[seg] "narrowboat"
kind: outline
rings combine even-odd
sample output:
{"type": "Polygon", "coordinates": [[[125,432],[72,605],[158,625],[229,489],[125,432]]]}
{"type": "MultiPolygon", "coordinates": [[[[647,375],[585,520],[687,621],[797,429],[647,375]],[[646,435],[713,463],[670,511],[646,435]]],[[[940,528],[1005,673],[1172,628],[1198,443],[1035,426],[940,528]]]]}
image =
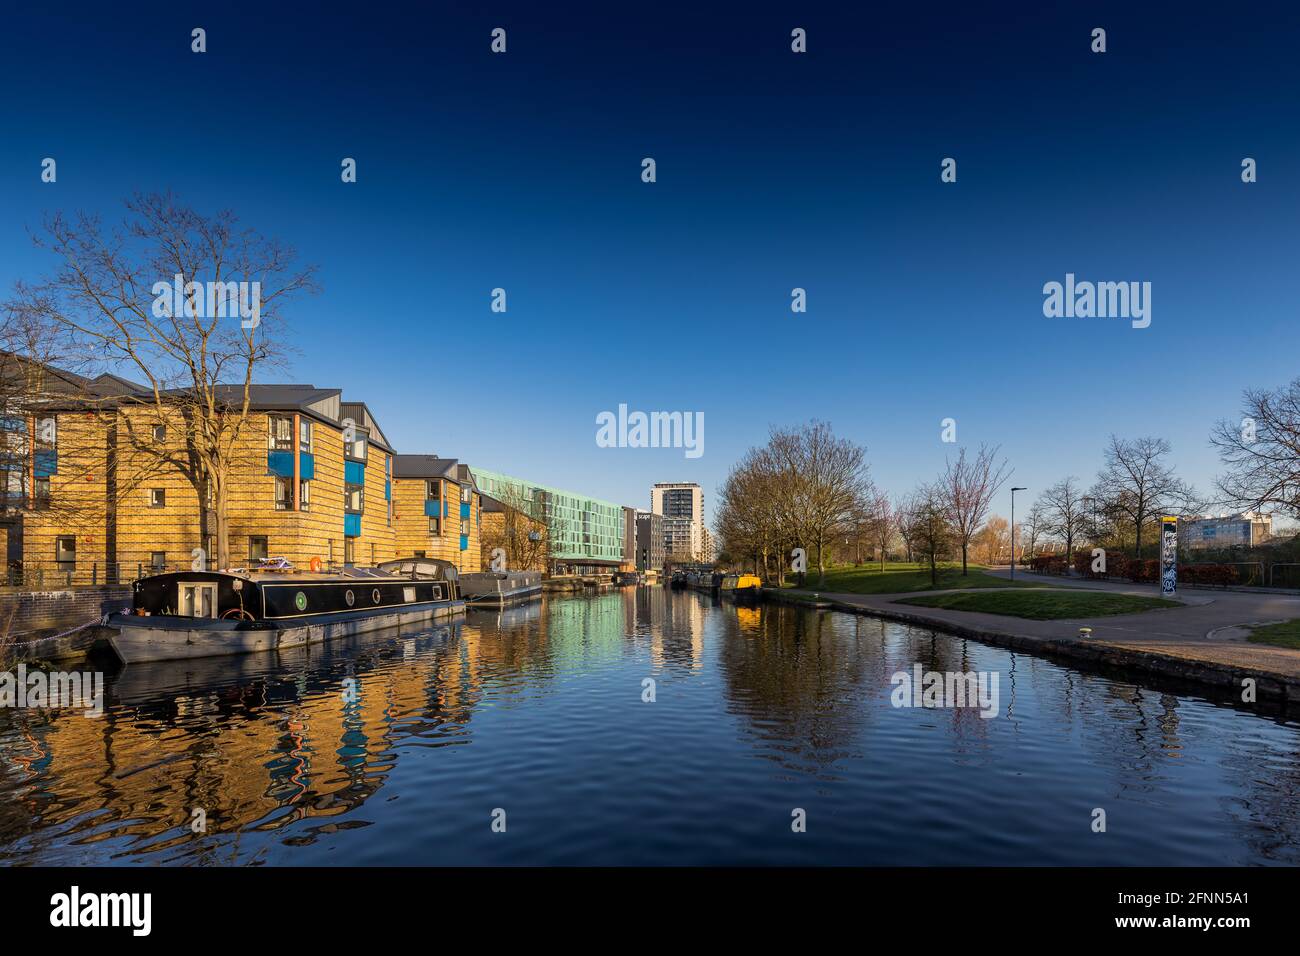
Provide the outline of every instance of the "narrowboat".
{"type": "Polygon", "coordinates": [[[331,573],[307,573],[289,570],[251,570],[170,572],[142,578],[132,584],[132,610],[107,617],[112,648],[124,663],[176,660],[302,647],[339,637],[436,620],[463,613],[465,604],[459,595],[456,570],[450,563],[425,558],[387,563],[377,568],[350,567],[331,573]]]}
{"type": "Polygon", "coordinates": [[[673,570],[669,580],[669,584],[672,589],[680,589],[686,587],[686,572],[682,569],[678,568],[673,570]]]}
{"type": "Polygon", "coordinates": [[[757,600],[761,595],[762,581],[757,575],[737,573],[723,575],[719,587],[720,596],[729,597],[739,601],[750,601],[757,600]]]}
{"type": "Polygon", "coordinates": [[[619,586],[631,586],[641,584],[643,581],[642,575],[638,572],[634,571],[620,571],[615,574],[615,584],[619,586]]]}
{"type": "Polygon", "coordinates": [[[540,599],[543,588],[541,571],[506,571],[498,572],[466,573],[459,576],[460,592],[468,604],[500,607],[540,599]]]}

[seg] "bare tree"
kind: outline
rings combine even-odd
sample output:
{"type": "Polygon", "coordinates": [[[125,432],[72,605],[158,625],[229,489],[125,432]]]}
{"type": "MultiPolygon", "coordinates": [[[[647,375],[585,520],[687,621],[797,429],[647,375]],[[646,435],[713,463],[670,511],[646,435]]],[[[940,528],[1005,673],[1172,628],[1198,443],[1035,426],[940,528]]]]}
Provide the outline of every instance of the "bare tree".
{"type": "Polygon", "coordinates": [[[499,548],[504,552],[507,569],[546,571],[549,555],[549,538],[546,524],[539,505],[520,486],[508,485],[495,498],[502,506],[502,520],[499,528],[493,521],[490,530],[486,523],[479,538],[483,567],[490,567],[494,550],[499,548]]]}
{"type": "Polygon", "coordinates": [[[1045,506],[1039,500],[1035,500],[1026,517],[1019,525],[1021,553],[1027,553],[1031,557],[1035,554],[1039,539],[1047,529],[1048,523],[1045,506]]]}
{"type": "Polygon", "coordinates": [[[1172,450],[1170,444],[1164,439],[1152,437],[1123,440],[1112,434],[1104,454],[1104,466],[1098,476],[1097,489],[1108,511],[1125,516],[1135,528],[1135,556],[1141,556],[1143,525],[1163,513],[1184,513],[1195,510],[1195,494],[1191,487],[1179,479],[1165,460],[1172,450]]]}
{"type": "Polygon", "coordinates": [[[1300,517],[1300,377],[1286,386],[1273,390],[1248,389],[1244,392],[1241,422],[1220,421],[1213,429],[1210,440],[1228,470],[1216,480],[1216,486],[1227,500],[1244,509],[1259,510],[1266,506],[1274,506],[1290,517],[1300,517]]]}
{"type": "Polygon", "coordinates": [[[132,415],[119,416],[123,441],[137,458],[156,454],[164,465],[183,473],[197,491],[204,534],[213,536],[217,567],[229,566],[227,499],[236,450],[249,425],[253,375],[284,353],[277,331],[281,302],[298,292],[313,289],[312,269],[295,269],[292,251],[240,225],[230,211],[207,216],[178,203],[170,194],[139,195],[127,203],[127,216],[120,229],[105,230],[97,217],[52,215],[35,243],[61,260],[51,277],[33,284],[20,282],[6,311],[50,330],[50,334],[111,366],[124,367],[147,382],[146,395],[121,397],[120,406],[135,405],[147,413],[141,429],[132,415]],[[180,422],[184,429],[184,450],[153,450],[152,426],[180,422]]]}
{"type": "Polygon", "coordinates": [[[972,538],[983,523],[993,499],[1009,476],[1006,460],[996,461],[997,447],[990,449],[983,445],[973,459],[969,459],[963,447],[955,462],[949,461],[940,482],[940,486],[956,540],[961,552],[963,576],[968,573],[968,552],[972,538]]]}
{"type": "Polygon", "coordinates": [[[1075,538],[1082,534],[1088,517],[1086,500],[1076,478],[1068,476],[1046,489],[1035,503],[1035,507],[1041,506],[1046,530],[1060,537],[1065,545],[1067,567],[1070,563],[1075,538]]]}
{"type": "Polygon", "coordinates": [[[937,562],[946,556],[956,536],[952,523],[946,488],[939,485],[926,484],[919,487],[911,496],[905,520],[906,534],[912,542],[915,554],[928,564],[933,586],[937,587],[937,562]]]}
{"type": "Polygon", "coordinates": [[[867,511],[869,518],[868,528],[872,543],[878,549],[880,569],[884,571],[888,550],[897,537],[898,517],[888,495],[878,491],[872,494],[867,504],[867,511]]]}

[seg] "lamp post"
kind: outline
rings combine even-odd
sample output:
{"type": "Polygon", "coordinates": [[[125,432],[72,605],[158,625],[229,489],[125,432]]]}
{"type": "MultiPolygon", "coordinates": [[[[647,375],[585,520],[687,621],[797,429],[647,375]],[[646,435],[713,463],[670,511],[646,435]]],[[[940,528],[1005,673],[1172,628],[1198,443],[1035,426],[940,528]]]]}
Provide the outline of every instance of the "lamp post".
{"type": "Polygon", "coordinates": [[[1010,579],[1014,581],[1015,564],[1016,560],[1015,543],[1015,538],[1016,526],[1014,518],[1015,512],[1015,492],[1020,491],[1027,490],[1027,487],[1021,486],[1011,488],[1011,556],[1010,579]]]}

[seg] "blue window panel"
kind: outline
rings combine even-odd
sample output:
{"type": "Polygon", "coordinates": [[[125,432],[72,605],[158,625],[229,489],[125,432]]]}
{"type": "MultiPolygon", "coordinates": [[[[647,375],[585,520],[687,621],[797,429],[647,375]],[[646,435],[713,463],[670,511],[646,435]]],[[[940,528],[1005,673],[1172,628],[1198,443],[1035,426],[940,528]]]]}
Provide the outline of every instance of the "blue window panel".
{"type": "Polygon", "coordinates": [[[345,461],[345,482],[351,484],[363,485],[365,480],[365,467],[364,463],[353,461],[345,461]]]}
{"type": "Polygon", "coordinates": [[[314,480],[314,455],[306,452],[299,452],[299,476],[301,480],[314,480]]]}
{"type": "Polygon", "coordinates": [[[443,505],[443,517],[445,518],[449,517],[449,506],[448,502],[444,500],[443,505]]]}
{"type": "Polygon", "coordinates": [[[344,514],[344,533],[346,537],[359,537],[361,534],[361,514],[344,514]]]}
{"type": "Polygon", "coordinates": [[[468,519],[471,515],[471,505],[465,501],[460,504],[460,517],[463,519],[468,519]]]}
{"type": "Polygon", "coordinates": [[[35,451],[34,464],[34,472],[36,477],[47,477],[57,474],[57,451],[53,449],[39,449],[35,451]]]}
{"type": "Polygon", "coordinates": [[[464,551],[468,549],[468,535],[460,535],[460,550],[464,551]]]}
{"type": "Polygon", "coordinates": [[[289,451],[269,451],[267,465],[268,473],[281,477],[291,478],[293,474],[293,453],[289,451]]]}
{"type": "Polygon", "coordinates": [[[384,495],[385,499],[391,501],[391,481],[386,480],[385,483],[384,495]]]}
{"type": "Polygon", "coordinates": [[[439,500],[425,500],[424,512],[427,517],[439,517],[439,500]]]}

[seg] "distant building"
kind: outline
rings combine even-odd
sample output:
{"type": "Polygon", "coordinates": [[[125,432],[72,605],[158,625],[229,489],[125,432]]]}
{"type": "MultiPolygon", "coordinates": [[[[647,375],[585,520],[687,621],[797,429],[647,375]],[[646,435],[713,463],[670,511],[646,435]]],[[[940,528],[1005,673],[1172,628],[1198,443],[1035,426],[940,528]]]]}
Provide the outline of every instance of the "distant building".
{"type": "Polygon", "coordinates": [[[636,569],[641,572],[658,573],[663,569],[665,557],[665,539],[663,527],[663,516],[649,512],[637,512],[635,521],[636,527],[636,569]]]}
{"type": "Polygon", "coordinates": [[[1253,512],[1244,512],[1232,515],[1186,519],[1179,522],[1180,545],[1187,550],[1205,550],[1235,547],[1253,547],[1270,539],[1272,515],[1253,512]]]}
{"type": "Polygon", "coordinates": [[[702,488],[698,483],[657,483],[652,486],[651,512],[663,518],[664,543],[665,557],[680,561],[695,561],[712,560],[705,556],[707,544],[707,531],[704,524],[702,488]]]}
{"type": "Polygon", "coordinates": [[[518,502],[529,514],[540,516],[547,529],[550,570],[552,574],[589,574],[617,570],[625,566],[624,553],[628,545],[625,524],[627,510],[622,506],[565,490],[542,486],[525,479],[513,477],[473,467],[479,491],[499,501],[518,502]]]}

